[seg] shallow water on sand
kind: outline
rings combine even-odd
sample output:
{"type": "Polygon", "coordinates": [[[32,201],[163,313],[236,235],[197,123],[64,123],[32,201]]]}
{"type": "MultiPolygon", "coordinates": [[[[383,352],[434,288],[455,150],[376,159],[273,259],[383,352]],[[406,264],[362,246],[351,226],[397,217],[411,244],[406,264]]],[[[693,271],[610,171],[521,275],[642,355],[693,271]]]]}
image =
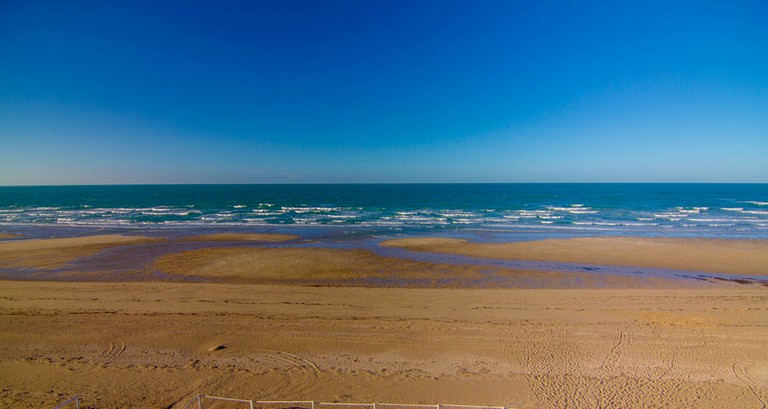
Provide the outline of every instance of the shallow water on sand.
{"type": "MultiPolygon", "coordinates": [[[[693,271],[658,268],[585,264],[569,262],[522,260],[507,260],[428,252],[418,252],[400,248],[380,246],[381,241],[404,236],[400,233],[391,235],[376,234],[360,229],[345,230],[325,227],[271,229],[270,233],[295,233],[300,237],[285,242],[273,243],[257,241],[183,241],[184,237],[225,232],[244,233],[258,231],[254,228],[210,227],[161,228],[124,228],[114,227],[103,229],[64,227],[57,226],[35,227],[22,226],[14,230],[21,233],[20,239],[39,237],[76,237],[97,234],[112,234],[139,235],[162,238],[163,242],[118,246],[104,249],[95,254],[78,258],[56,268],[0,268],[0,279],[34,279],[76,281],[94,279],[93,273],[100,273],[98,280],[117,281],[139,281],[154,280],[177,281],[201,281],[197,277],[170,275],[158,270],[154,264],[161,257],[178,253],[213,248],[327,248],[343,250],[362,249],[381,257],[442,265],[488,267],[489,273],[471,282],[461,281],[461,286],[484,287],[511,286],[489,270],[500,268],[519,271],[534,271],[570,274],[587,274],[595,277],[606,276],[675,280],[690,284],[695,281],[708,282],[715,280],[745,280],[749,282],[763,282],[761,277],[726,275],[693,271]]],[[[476,242],[489,243],[536,240],[552,238],[551,234],[538,232],[523,234],[466,230],[441,234],[445,237],[460,238],[476,242]]],[[[416,279],[370,277],[357,280],[354,285],[406,287],[428,285],[416,279]]],[[[447,286],[458,283],[454,278],[448,276],[431,285],[447,286]]],[[[557,238],[579,237],[577,235],[559,234],[557,238]]],[[[535,281],[527,286],[538,287],[535,281]]]]}

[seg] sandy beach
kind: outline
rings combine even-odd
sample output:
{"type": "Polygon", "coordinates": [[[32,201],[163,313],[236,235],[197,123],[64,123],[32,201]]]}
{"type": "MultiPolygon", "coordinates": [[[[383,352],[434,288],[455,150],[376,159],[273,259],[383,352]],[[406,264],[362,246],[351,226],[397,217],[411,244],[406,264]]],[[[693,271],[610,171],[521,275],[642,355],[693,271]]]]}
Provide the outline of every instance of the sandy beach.
{"type": "Polygon", "coordinates": [[[574,407],[762,407],[768,398],[765,387],[768,381],[768,294],[764,289],[735,287],[704,290],[543,290],[344,288],[250,285],[141,283],[53,283],[0,282],[0,338],[0,376],[4,381],[0,403],[5,407],[47,407],[65,396],[78,393],[93,407],[178,407],[196,393],[268,400],[381,401],[502,405],[525,408],[574,407]]]}
{"type": "Polygon", "coordinates": [[[768,409],[768,1],[609,1],[429,0],[44,1],[0,0],[0,409],[768,409]]]}
{"type": "Polygon", "coordinates": [[[383,242],[382,246],[397,247],[412,250],[466,255],[476,257],[499,259],[548,260],[604,265],[639,266],[739,275],[768,276],[768,240],[739,240],[672,238],[614,237],[582,237],[565,239],[552,239],[524,242],[484,244],[472,243],[462,239],[434,238],[396,239],[383,242]]]}
{"type": "MultiPolygon", "coordinates": [[[[51,407],[77,392],[86,406],[101,408],[182,408],[197,392],[248,399],[471,404],[531,408],[590,407],[632,407],[761,408],[768,403],[768,291],[760,284],[618,277],[589,277],[589,273],[544,272],[430,263],[379,256],[363,249],[276,247],[222,247],[215,245],[160,254],[142,267],[163,271],[168,280],[145,274],[124,275],[126,282],[93,282],[93,272],[78,274],[72,262],[105,251],[140,249],[169,244],[159,238],[98,236],[72,239],[9,241],[0,242],[4,265],[55,271],[70,265],[61,282],[0,280],[0,377],[3,381],[0,407],[51,407]],[[474,286],[478,276],[510,277],[503,287],[474,286]],[[176,278],[195,282],[165,282],[176,278]]],[[[424,240],[386,243],[420,250],[481,252],[486,246],[511,258],[510,248],[520,245],[547,247],[541,242],[488,245],[424,240]]],[[[763,242],[746,242],[719,248],[760,262],[763,242]]],[[[576,240],[573,247],[607,243],[596,240],[576,240]]],[[[669,245],[669,258],[679,260],[679,248],[669,245]]],[[[741,266],[733,254],[718,254],[741,266]]],[[[564,256],[567,248],[546,256],[564,256]]],[[[700,266],[692,260],[688,268],[698,271],[700,266]]],[[[626,239],[612,239],[619,249],[626,239]]],[[[498,259],[502,254],[492,252],[484,255],[498,259]]],[[[597,245],[592,254],[603,254],[597,245]]]]}
{"type": "Polygon", "coordinates": [[[83,257],[93,255],[104,249],[122,245],[158,242],[163,240],[142,236],[112,235],[95,235],[82,237],[24,240],[10,240],[0,242],[0,267],[21,267],[54,268],[59,267],[70,261],[83,257]]]}

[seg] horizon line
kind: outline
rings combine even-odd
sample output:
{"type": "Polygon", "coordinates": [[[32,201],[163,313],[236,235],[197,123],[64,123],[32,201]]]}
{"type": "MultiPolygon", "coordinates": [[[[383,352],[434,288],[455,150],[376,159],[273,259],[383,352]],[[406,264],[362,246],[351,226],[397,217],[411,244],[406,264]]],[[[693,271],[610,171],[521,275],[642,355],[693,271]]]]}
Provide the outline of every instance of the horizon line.
{"type": "Polygon", "coordinates": [[[671,185],[676,184],[724,185],[729,184],[768,184],[768,182],[714,182],[666,181],[528,181],[526,182],[218,182],[196,183],[167,183],[163,182],[157,183],[96,183],[74,184],[0,184],[0,188],[13,187],[100,187],[113,186],[216,186],[239,185],[245,186],[252,185],[476,185],[527,184],[607,184],[667,184],[671,185]]]}

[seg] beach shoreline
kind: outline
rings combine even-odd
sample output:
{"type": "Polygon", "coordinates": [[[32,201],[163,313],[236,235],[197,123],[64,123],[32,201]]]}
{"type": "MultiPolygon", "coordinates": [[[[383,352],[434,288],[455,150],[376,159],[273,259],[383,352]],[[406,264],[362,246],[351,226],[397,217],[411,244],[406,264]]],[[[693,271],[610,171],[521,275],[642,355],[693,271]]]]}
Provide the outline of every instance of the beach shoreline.
{"type": "MultiPolygon", "coordinates": [[[[492,405],[526,408],[603,405],[643,407],[747,407],[767,401],[768,368],[768,289],[758,281],[728,280],[738,275],[723,274],[721,280],[704,280],[692,273],[701,266],[683,254],[690,276],[605,266],[603,270],[582,269],[578,261],[598,262],[606,259],[568,259],[573,247],[594,257],[607,250],[615,257],[608,262],[638,260],[622,256],[620,246],[662,247],[673,260],[688,241],[663,238],[577,238],[507,243],[477,243],[437,237],[389,241],[385,238],[341,241],[281,234],[220,232],[185,235],[135,231],[143,235],[88,235],[80,237],[0,241],[0,272],[16,271],[0,283],[0,376],[5,383],[0,406],[51,406],[77,392],[85,404],[97,407],[181,407],[198,393],[258,400],[379,401],[492,405]],[[519,245],[529,252],[549,250],[545,269],[518,269],[499,261],[521,255],[519,245]]],[[[759,261],[765,241],[695,241],[694,246],[716,245],[725,261],[743,256],[759,261]]]]}
{"type": "Polygon", "coordinates": [[[380,244],[386,247],[393,247],[423,252],[455,254],[489,259],[516,259],[581,263],[590,264],[661,268],[749,276],[768,276],[768,240],[742,239],[720,239],[618,236],[614,237],[581,237],[508,243],[475,243],[460,239],[438,238],[412,238],[387,240],[380,244]]]}
{"type": "Polygon", "coordinates": [[[473,242],[466,239],[435,237],[392,238],[388,237],[327,238],[280,233],[226,232],[163,235],[159,230],[133,231],[139,235],[106,234],[44,239],[12,239],[0,241],[0,279],[72,281],[186,281],[231,283],[351,286],[557,288],[677,287],[729,281],[762,284],[768,283],[768,240],[649,237],[577,237],[507,242],[473,242]]]}

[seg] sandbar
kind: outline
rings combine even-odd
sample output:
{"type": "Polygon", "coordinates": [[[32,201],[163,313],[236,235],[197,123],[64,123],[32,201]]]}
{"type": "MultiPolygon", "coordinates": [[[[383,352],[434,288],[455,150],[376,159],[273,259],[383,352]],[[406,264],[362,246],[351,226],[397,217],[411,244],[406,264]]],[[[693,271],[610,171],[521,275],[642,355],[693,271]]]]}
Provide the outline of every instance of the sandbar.
{"type": "Polygon", "coordinates": [[[474,243],[462,239],[442,238],[419,238],[395,239],[382,242],[382,246],[397,247],[415,251],[445,253],[495,259],[551,261],[606,265],[650,267],[713,273],[750,276],[768,276],[768,240],[734,240],[691,238],[602,237],[575,238],[503,243],[474,243]]]}
{"type": "Polygon", "coordinates": [[[352,286],[441,287],[473,287],[558,288],[592,287],[609,288],[678,287],[697,283],[656,277],[640,277],[613,275],[602,275],[574,272],[534,271],[503,268],[486,265],[459,265],[423,262],[391,257],[383,257],[364,249],[311,248],[302,247],[290,248],[218,248],[214,247],[169,254],[161,257],[152,265],[159,271],[174,276],[192,277],[212,282],[352,286]]]}
{"type": "Polygon", "coordinates": [[[95,254],[104,249],[124,245],[150,243],[163,241],[163,239],[144,236],[130,236],[113,234],[111,235],[97,235],[65,238],[18,240],[0,242],[0,267],[20,267],[53,268],[58,267],[65,263],[78,258],[95,254]]]}

